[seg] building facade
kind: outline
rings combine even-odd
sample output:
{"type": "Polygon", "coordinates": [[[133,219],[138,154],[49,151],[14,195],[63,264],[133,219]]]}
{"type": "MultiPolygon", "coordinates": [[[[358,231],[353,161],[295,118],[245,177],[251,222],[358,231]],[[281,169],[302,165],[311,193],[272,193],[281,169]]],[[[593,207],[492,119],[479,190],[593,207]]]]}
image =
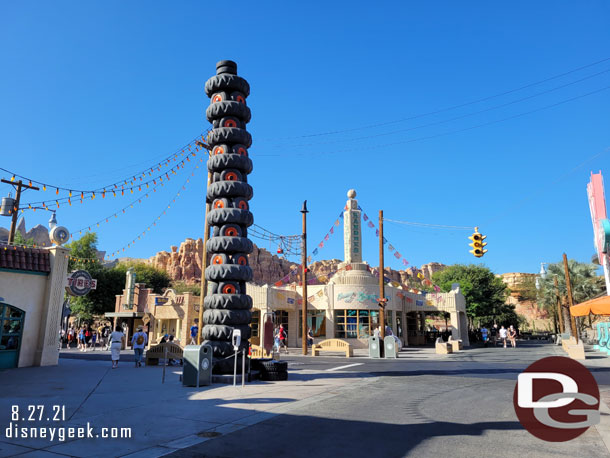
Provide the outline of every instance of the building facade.
{"type": "MultiPolygon", "coordinates": [[[[307,312],[307,326],[312,329],[315,341],[331,338],[339,338],[348,341],[356,348],[365,348],[368,344],[368,339],[380,324],[379,291],[379,278],[374,275],[369,265],[362,261],[361,217],[354,190],[350,190],[344,214],[344,246],[345,260],[325,285],[308,285],[307,312]]],[[[399,285],[387,284],[385,288],[386,303],[385,310],[385,323],[405,345],[420,345],[425,343],[425,315],[438,314],[446,317],[451,324],[451,333],[454,339],[460,339],[469,346],[465,299],[457,284],[449,293],[415,293],[404,289],[399,285]]],[[[183,344],[190,340],[188,331],[195,322],[199,309],[199,298],[191,294],[177,295],[170,289],[162,295],[157,295],[137,282],[133,292],[127,288],[122,296],[117,296],[116,312],[106,315],[126,324],[125,329],[131,334],[139,324],[148,326],[151,344],[155,343],[165,334],[172,334],[183,344]],[[133,296],[133,306],[128,302],[133,296]]],[[[247,283],[247,294],[253,298],[251,343],[260,345],[263,340],[264,322],[270,315],[276,326],[282,324],[287,331],[288,346],[300,347],[302,340],[302,286],[295,283],[283,286],[259,285],[247,283]]]]}

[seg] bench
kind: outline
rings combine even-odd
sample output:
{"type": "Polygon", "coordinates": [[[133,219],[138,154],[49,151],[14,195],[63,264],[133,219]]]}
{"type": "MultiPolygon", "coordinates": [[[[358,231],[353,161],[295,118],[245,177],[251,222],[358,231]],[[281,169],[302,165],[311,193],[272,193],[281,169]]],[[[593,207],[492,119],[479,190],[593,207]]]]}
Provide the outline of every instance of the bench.
{"type": "Polygon", "coordinates": [[[267,358],[273,355],[273,350],[270,352],[266,352],[264,348],[258,345],[252,344],[251,345],[251,358],[267,358]]]}
{"type": "Polygon", "coordinates": [[[345,352],[346,357],[353,357],[353,350],[351,344],[345,341],[338,339],[327,339],[312,345],[312,356],[319,356],[320,351],[333,352],[345,352]]]}
{"type": "Polygon", "coordinates": [[[454,340],[452,336],[449,336],[447,344],[448,343],[452,348],[452,352],[457,352],[463,349],[463,344],[461,339],[456,339],[454,340]]]}
{"type": "Polygon", "coordinates": [[[158,365],[160,359],[164,359],[167,355],[167,359],[172,359],[183,360],[183,349],[179,345],[172,342],[166,342],[154,346],[148,349],[145,354],[145,365],[158,365]],[[167,347],[167,354],[166,356],[165,350],[167,347]]]}
{"type": "Polygon", "coordinates": [[[442,337],[438,337],[436,340],[435,345],[435,350],[436,354],[449,354],[453,353],[453,346],[451,343],[443,341],[442,337]]]}

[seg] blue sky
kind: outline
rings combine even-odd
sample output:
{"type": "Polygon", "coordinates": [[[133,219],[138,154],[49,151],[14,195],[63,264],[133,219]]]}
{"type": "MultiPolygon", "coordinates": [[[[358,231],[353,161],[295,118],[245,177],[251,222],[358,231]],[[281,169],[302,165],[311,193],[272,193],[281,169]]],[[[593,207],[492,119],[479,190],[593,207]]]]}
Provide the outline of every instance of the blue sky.
{"type": "MultiPolygon", "coordinates": [[[[538,272],[540,262],[558,262],[563,252],[580,261],[589,261],[595,249],[585,187],[591,171],[609,173],[610,60],[592,65],[608,58],[610,4],[602,1],[479,2],[235,2],[223,10],[218,2],[58,2],[1,2],[0,7],[0,127],[1,167],[47,183],[76,189],[102,186],[139,172],[169,155],[209,127],[204,111],[209,102],[202,88],[220,59],[233,59],[251,86],[251,121],[254,199],[250,202],[256,223],[278,234],[299,234],[301,201],[308,199],[309,251],[321,241],[345,204],[347,189],[356,188],[363,211],[374,218],[381,208],[388,219],[456,226],[480,227],[489,242],[483,262],[496,272],[538,272]],[[585,66],[589,67],[522,89],[517,89],[585,66]]],[[[166,213],[149,233],[125,252],[125,256],[148,257],[185,239],[203,236],[205,169],[197,169],[186,189],[169,209],[165,208],[190,173],[187,167],[151,197],[98,229],[100,248],[111,252],[127,245],[166,209],[166,213]]],[[[447,264],[479,262],[468,251],[468,230],[423,228],[386,222],[386,237],[413,266],[435,261],[447,264]]],[[[139,193],[60,207],[57,220],[73,231],[114,213],[132,201],[139,193]]],[[[343,258],[341,230],[321,249],[317,259],[343,258]]],[[[373,231],[364,232],[364,258],[377,266],[377,241],[373,231]]],[[[46,224],[49,214],[26,212],[27,225],[46,224]]],[[[54,199],[53,191],[25,193],[24,201],[54,199]]],[[[386,265],[399,269],[403,265],[386,253],[386,265]]],[[[276,247],[253,238],[260,246],[275,251],[276,247]]],[[[10,187],[2,184],[0,191],[5,196],[10,187]]]]}

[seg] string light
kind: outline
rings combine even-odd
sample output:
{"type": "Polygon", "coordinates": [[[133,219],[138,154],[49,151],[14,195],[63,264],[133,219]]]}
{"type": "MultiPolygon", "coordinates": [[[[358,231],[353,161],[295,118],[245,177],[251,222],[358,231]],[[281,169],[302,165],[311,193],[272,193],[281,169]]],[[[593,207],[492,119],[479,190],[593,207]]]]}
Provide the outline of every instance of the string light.
{"type": "MultiPolygon", "coordinates": [[[[30,186],[34,184],[41,185],[43,191],[46,191],[48,186],[55,188],[55,194],[59,195],[61,191],[65,191],[68,197],[59,199],[60,202],[67,202],[67,198],[72,196],[73,191],[81,193],[81,199],[84,199],[85,195],[91,195],[95,192],[100,192],[105,191],[105,188],[112,187],[116,189],[121,180],[103,187],[91,190],[76,190],[61,186],[53,185],[49,185],[38,180],[34,180],[0,167],[0,171],[6,172],[6,173],[11,175],[11,181],[14,181],[18,178],[30,183],[30,186]]],[[[170,160],[177,154],[173,153],[162,161],[158,163],[158,169],[161,173],[161,167],[167,165],[169,168],[170,160]]],[[[139,172],[133,176],[131,186],[134,186],[137,178],[141,173],[140,182],[145,183],[143,179],[146,174],[147,167],[143,172],[139,172]]],[[[180,162],[166,173],[172,172],[171,173],[176,174],[176,169],[182,168],[184,164],[180,162]]],[[[195,143],[199,141],[199,136],[190,142],[186,147],[195,147],[195,143]]],[[[42,200],[35,202],[28,202],[32,204],[41,204],[42,200]]],[[[151,173],[148,174],[152,177],[152,172],[155,167],[150,167],[151,173]]],[[[124,183],[127,184],[128,180],[124,180],[124,183]]]]}

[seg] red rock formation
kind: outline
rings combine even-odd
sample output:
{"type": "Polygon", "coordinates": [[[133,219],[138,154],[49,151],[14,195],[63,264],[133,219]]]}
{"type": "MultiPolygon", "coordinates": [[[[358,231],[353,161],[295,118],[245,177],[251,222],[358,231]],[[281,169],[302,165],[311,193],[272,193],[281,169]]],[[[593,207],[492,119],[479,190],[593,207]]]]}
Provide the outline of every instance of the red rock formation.
{"type": "MultiPolygon", "coordinates": [[[[179,247],[171,246],[171,252],[161,251],[149,259],[150,264],[167,272],[172,280],[184,282],[188,284],[199,283],[201,278],[201,257],[203,242],[201,238],[196,240],[188,238],[179,247]]],[[[265,248],[260,248],[255,245],[253,251],[249,256],[249,264],[253,271],[253,282],[259,284],[272,284],[286,277],[298,264],[271,254],[265,248]]],[[[402,271],[396,271],[389,268],[385,269],[385,276],[402,283],[416,276],[421,271],[428,280],[432,273],[445,267],[442,263],[431,263],[422,266],[421,270],[412,268],[402,271]]],[[[328,277],[336,272],[341,261],[337,259],[317,261],[309,266],[312,273],[318,277],[328,277]]],[[[297,277],[293,275],[290,281],[297,281],[297,277]]],[[[375,272],[376,268],[371,269],[375,272]]]]}

